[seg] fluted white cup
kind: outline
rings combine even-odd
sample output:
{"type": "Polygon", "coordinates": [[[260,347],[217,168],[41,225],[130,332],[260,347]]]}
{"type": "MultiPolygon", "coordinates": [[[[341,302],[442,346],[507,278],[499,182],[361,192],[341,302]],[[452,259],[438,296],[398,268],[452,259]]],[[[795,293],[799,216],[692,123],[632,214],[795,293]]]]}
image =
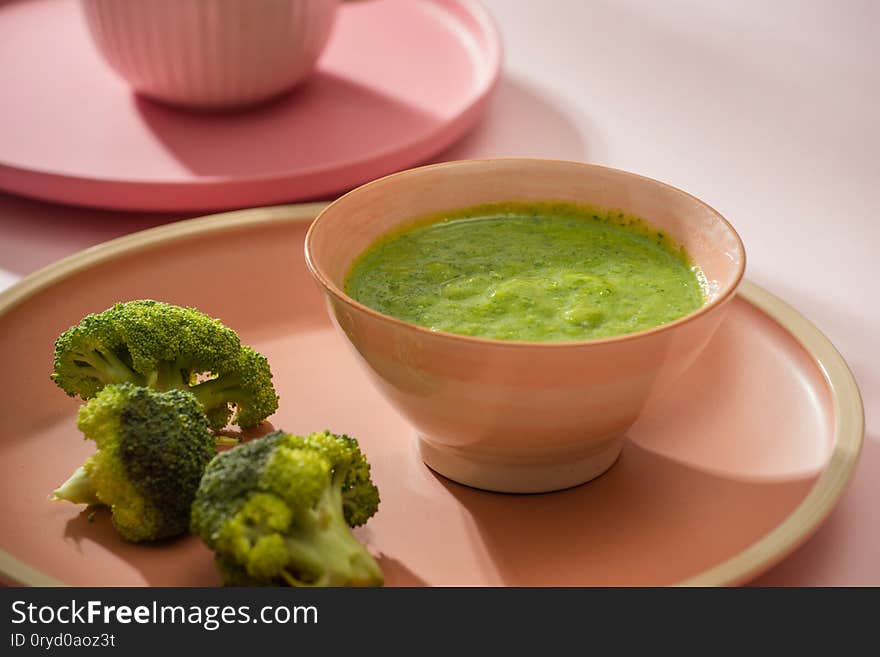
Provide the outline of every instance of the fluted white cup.
{"type": "Polygon", "coordinates": [[[140,94],[172,104],[196,108],[231,108],[259,103],[294,87],[311,73],[328,40],[340,0],[81,0],[92,39],[106,62],[140,94]]]}

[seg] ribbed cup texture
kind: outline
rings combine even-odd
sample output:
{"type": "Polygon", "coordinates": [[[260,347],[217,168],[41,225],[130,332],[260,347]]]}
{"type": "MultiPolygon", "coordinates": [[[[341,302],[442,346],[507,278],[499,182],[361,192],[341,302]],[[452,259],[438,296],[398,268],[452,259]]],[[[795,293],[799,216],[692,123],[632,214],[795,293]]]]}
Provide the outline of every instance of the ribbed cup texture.
{"type": "Polygon", "coordinates": [[[258,103],[291,88],[308,76],[328,40],[339,0],[81,0],[87,22],[95,44],[109,65],[140,94],[174,104],[202,108],[226,108],[258,103]]]}

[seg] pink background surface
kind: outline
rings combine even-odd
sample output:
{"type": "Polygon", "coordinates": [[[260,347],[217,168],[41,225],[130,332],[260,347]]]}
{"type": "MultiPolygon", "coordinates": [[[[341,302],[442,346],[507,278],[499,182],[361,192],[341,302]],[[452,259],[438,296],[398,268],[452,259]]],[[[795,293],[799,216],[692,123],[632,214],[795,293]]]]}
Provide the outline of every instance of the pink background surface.
{"type": "MultiPolygon", "coordinates": [[[[505,41],[505,73],[486,116],[473,133],[436,160],[503,155],[558,157],[615,166],[663,180],[697,195],[721,211],[739,229],[750,255],[747,276],[795,306],[829,336],[850,364],[862,389],[867,421],[866,443],[853,482],[834,513],[810,541],[755,583],[763,585],[880,585],[880,428],[875,419],[880,408],[880,351],[875,346],[880,327],[876,246],[880,241],[880,224],[875,218],[880,186],[880,88],[875,67],[879,56],[874,27],[880,22],[880,4],[854,1],[796,0],[775,3],[674,0],[663,4],[630,0],[554,0],[553,4],[520,0],[486,0],[505,41]]],[[[73,209],[0,194],[0,284],[100,241],[181,217],[73,209]]]]}

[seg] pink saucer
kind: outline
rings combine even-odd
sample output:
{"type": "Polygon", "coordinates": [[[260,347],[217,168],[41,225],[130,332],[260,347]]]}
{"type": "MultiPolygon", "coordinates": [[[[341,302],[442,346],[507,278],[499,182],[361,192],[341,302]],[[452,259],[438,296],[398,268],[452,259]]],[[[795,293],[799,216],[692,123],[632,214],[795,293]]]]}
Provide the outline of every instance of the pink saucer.
{"type": "Polygon", "coordinates": [[[0,85],[4,98],[0,135],[0,189],[55,202],[140,211],[185,211],[232,208],[327,196],[427,159],[459,138],[477,119],[498,79],[501,43],[491,18],[476,0],[371,0],[342,7],[329,45],[313,78],[290,94],[251,111],[212,114],[183,112],[139,98],[106,66],[91,43],[77,3],[66,0],[14,0],[0,5],[0,85]]]}

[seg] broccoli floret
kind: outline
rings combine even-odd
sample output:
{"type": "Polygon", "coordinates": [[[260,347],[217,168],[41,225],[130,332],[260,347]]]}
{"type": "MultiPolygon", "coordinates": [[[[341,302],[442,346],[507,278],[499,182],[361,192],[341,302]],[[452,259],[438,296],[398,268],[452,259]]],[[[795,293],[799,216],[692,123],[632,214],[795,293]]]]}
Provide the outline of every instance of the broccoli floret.
{"type": "Polygon", "coordinates": [[[370,466],[354,438],[325,431],[303,437],[277,431],[215,456],[206,470],[193,503],[191,528],[215,553],[218,570],[225,585],[265,586],[276,585],[305,586],[380,586],[384,581],[380,567],[349,529],[364,523],[378,510],[379,492],[370,477],[370,466]]]}
{"type": "Polygon", "coordinates": [[[114,526],[125,539],[136,542],[164,538],[185,532],[189,525],[191,505],[205,468],[216,453],[214,437],[209,430],[204,412],[194,396],[183,390],[158,391],[128,383],[107,385],[90,401],[79,409],[77,421],[86,438],[96,442],[97,450],[53,495],[53,499],[70,501],[79,504],[110,506],[114,526]]]}
{"type": "Polygon", "coordinates": [[[137,300],[117,304],[103,312],[89,315],[60,335],[55,342],[53,381],[69,395],[91,400],[106,384],[128,382],[161,390],[179,389],[191,392],[200,401],[213,429],[223,428],[230,420],[244,428],[255,426],[277,410],[278,398],[272,383],[272,375],[266,358],[249,347],[242,345],[236,332],[197,310],[151,300],[137,300]]]}

